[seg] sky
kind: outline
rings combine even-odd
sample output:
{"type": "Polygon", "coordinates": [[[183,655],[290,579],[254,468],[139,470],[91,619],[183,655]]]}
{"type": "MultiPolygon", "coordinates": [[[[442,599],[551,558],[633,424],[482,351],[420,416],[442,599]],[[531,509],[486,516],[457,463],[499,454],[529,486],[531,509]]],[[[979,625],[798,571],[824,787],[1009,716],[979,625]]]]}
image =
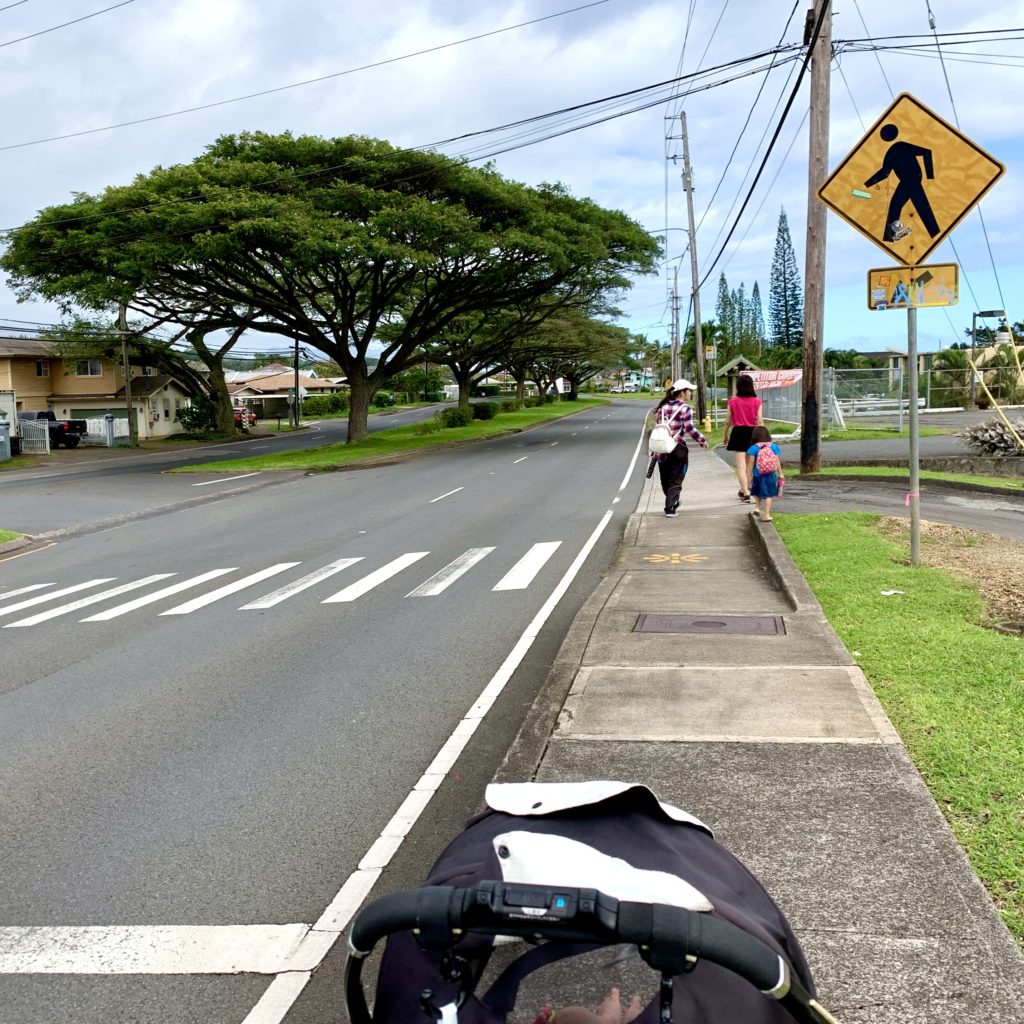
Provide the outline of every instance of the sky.
{"type": "MultiPolygon", "coordinates": [[[[800,73],[795,48],[773,56],[774,47],[801,44],[809,0],[602,0],[532,0],[482,4],[465,0],[288,0],[0,0],[0,107],[4,112],[0,151],[0,228],[12,228],[78,192],[95,193],[162,165],[190,162],[220,135],[256,130],[325,136],[369,135],[403,147],[429,147],[479,163],[489,159],[503,176],[531,185],[559,181],[574,194],[621,211],[666,240],[666,258],[657,275],[638,279],[620,304],[622,325],[661,343],[669,340],[672,283],[677,280],[684,324],[692,294],[681,158],[680,113],[686,113],[693,178],[702,319],[713,317],[721,272],[731,288],[760,286],[766,322],[770,271],[780,211],[785,209],[802,277],[808,197],[807,132],[810,74],[806,75],[741,218],[737,216],[800,73]]],[[[1024,205],[1024,121],[1017,112],[1024,79],[1024,3],[998,0],[979,6],[958,0],[842,0],[834,16],[829,169],[836,167],[899,93],[909,92],[1006,166],[1006,174],[927,261],[960,263],[960,303],[918,312],[918,346],[927,353],[961,339],[975,311],[1007,309],[1012,320],[1024,320],[1024,263],[1017,231],[1024,205]],[[960,33],[1001,30],[1003,36],[962,45],[960,33]],[[901,50],[868,50],[865,39],[901,50]]],[[[866,271],[895,265],[893,259],[830,212],[827,223],[825,348],[866,350],[906,349],[906,314],[867,309],[866,271]]],[[[51,304],[18,301],[11,289],[0,282],[0,328],[55,322],[60,316],[51,304]]],[[[267,337],[254,337],[236,351],[268,349],[267,337]]]]}

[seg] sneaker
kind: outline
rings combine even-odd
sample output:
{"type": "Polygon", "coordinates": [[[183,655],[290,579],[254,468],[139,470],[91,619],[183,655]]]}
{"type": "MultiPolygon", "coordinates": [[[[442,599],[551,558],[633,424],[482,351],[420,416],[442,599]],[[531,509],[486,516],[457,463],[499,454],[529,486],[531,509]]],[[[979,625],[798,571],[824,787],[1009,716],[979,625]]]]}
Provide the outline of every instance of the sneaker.
{"type": "Polygon", "coordinates": [[[664,516],[672,518],[679,516],[677,511],[666,511],[664,516]]]}

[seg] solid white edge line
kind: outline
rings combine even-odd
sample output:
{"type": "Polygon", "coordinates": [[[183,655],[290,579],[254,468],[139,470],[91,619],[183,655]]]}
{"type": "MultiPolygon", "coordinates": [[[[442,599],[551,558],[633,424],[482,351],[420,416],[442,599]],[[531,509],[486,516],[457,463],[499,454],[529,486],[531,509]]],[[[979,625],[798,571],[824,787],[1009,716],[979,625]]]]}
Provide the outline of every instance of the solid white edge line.
{"type": "Polygon", "coordinates": [[[625,475],[618,489],[620,492],[626,488],[633,473],[642,448],[645,437],[647,417],[646,417],[642,426],[636,448],[625,475]]]}
{"type": "MultiPolygon", "coordinates": [[[[350,876],[307,936],[307,941],[316,943],[325,957],[335,941],[339,938],[410,830],[419,818],[450,769],[441,766],[453,764],[480,723],[486,711],[505,687],[555,608],[570,586],[603,533],[614,513],[608,509],[563,576],[504,661],[396,813],[362,860],[359,868],[350,876]]],[[[281,1024],[312,975],[307,968],[295,972],[279,974],[241,1024],[281,1024]]],[[[296,955],[301,956],[305,951],[302,943],[296,955]]]]}
{"type": "Polygon", "coordinates": [[[428,503],[434,503],[454,494],[455,494],[464,489],[464,486],[461,486],[451,491],[445,493],[433,499],[430,499],[428,503]]]}
{"type": "Polygon", "coordinates": [[[213,480],[191,484],[194,487],[198,487],[207,486],[213,484],[230,482],[254,476],[259,474],[259,472],[254,472],[230,478],[220,478],[213,480]]]}

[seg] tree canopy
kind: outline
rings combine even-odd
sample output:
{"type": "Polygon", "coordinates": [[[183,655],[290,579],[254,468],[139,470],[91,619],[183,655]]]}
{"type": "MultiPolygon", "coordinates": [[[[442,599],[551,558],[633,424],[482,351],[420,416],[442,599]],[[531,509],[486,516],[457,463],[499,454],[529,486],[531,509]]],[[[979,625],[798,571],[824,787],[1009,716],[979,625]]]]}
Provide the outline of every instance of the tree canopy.
{"type": "Polygon", "coordinates": [[[12,233],[0,262],[22,297],[37,296],[94,310],[108,310],[124,301],[135,314],[162,323],[214,322],[229,332],[241,328],[299,339],[337,363],[351,384],[350,441],[365,436],[368,405],[376,391],[410,362],[419,347],[467,315],[558,300],[570,306],[629,287],[631,274],[652,272],[659,243],[626,215],[571,196],[562,185],[526,186],[435,153],[398,149],[383,141],[361,137],[328,139],[248,133],[220,138],[190,164],[159,167],[127,184],[43,210],[34,221],[12,233]]]}

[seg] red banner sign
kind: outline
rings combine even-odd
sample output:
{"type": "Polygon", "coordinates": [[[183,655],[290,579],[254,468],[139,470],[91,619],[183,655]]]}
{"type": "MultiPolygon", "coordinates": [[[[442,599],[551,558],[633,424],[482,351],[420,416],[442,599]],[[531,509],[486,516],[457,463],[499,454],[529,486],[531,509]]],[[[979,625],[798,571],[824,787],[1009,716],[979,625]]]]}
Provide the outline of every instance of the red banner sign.
{"type": "Polygon", "coordinates": [[[752,370],[748,372],[752,379],[756,390],[764,390],[794,386],[802,380],[802,369],[784,369],[782,370],[752,370]]]}

